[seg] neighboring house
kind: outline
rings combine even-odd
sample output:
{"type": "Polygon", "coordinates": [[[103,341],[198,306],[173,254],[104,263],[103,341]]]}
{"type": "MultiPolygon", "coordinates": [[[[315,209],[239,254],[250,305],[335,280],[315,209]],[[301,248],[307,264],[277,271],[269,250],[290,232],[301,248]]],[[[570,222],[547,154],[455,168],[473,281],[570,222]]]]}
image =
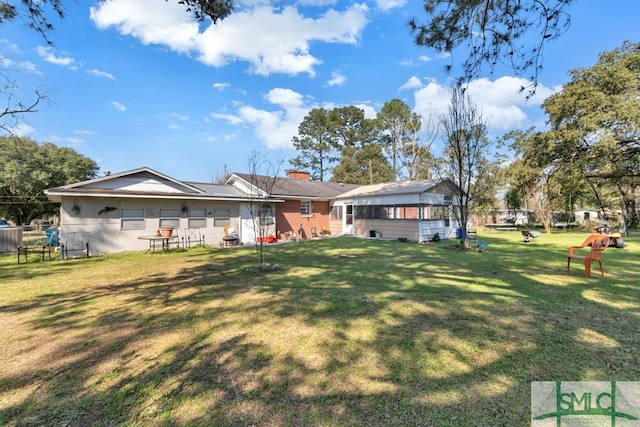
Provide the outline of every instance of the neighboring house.
{"type": "Polygon", "coordinates": [[[307,238],[328,228],[333,235],[373,236],[421,241],[429,240],[436,232],[443,238],[456,235],[451,213],[448,181],[437,180],[400,182],[362,186],[327,182],[311,181],[306,173],[294,173],[288,178],[232,174],[224,184],[185,182],[177,180],[146,167],[133,170],[46,190],[49,199],[60,204],[60,242],[69,248],[82,250],[88,242],[90,254],[98,254],[148,249],[151,241],[140,238],[156,235],[163,226],[170,226],[181,239],[213,245],[222,243],[225,225],[231,225],[238,231],[240,243],[248,244],[256,241],[253,211],[257,206],[266,216],[260,216],[268,225],[267,232],[281,238],[287,232],[299,238],[307,238]]]}
{"type": "Polygon", "coordinates": [[[332,228],[329,220],[331,205],[335,198],[346,191],[360,187],[359,185],[317,181],[311,181],[309,172],[289,172],[289,178],[254,176],[249,174],[235,173],[228,178],[226,183],[240,189],[244,192],[259,197],[263,197],[268,194],[273,198],[284,202],[274,204],[275,210],[275,223],[279,239],[286,233],[294,234],[300,238],[307,238],[312,237],[313,230],[317,233],[326,228],[330,228],[332,234],[342,234],[341,224],[334,224],[332,228]]]}
{"type": "Polygon", "coordinates": [[[594,222],[598,221],[601,217],[599,211],[594,209],[584,209],[580,210],[575,210],[575,221],[580,224],[583,224],[590,221],[594,222]]]}
{"type": "Polygon", "coordinates": [[[440,238],[455,237],[457,225],[453,218],[451,210],[451,195],[453,184],[450,180],[432,179],[430,180],[394,182],[361,186],[336,197],[331,214],[332,229],[340,227],[342,234],[397,239],[404,239],[422,242],[430,240],[437,232],[440,238]]]}
{"type": "Polygon", "coordinates": [[[161,226],[172,226],[180,237],[194,240],[203,236],[206,244],[218,244],[224,236],[223,226],[230,224],[238,230],[241,241],[248,241],[244,236],[248,231],[240,226],[247,218],[241,217],[242,207],[250,201],[247,195],[230,185],[182,182],[145,167],[116,174],[110,174],[99,178],[46,190],[45,194],[53,201],[60,203],[60,219],[61,241],[69,246],[90,241],[90,253],[95,254],[148,249],[149,241],[140,239],[141,236],[153,236],[161,226]]]}

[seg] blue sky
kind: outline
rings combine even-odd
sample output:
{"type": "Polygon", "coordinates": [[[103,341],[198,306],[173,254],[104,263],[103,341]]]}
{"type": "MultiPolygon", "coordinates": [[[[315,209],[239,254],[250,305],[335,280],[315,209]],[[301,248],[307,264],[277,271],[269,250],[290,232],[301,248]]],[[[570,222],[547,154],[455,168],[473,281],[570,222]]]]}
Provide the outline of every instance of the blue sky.
{"type": "MultiPolygon", "coordinates": [[[[0,24],[0,53],[5,71],[15,75],[20,88],[16,95],[28,100],[35,89],[47,92],[51,102],[40,105],[38,113],[26,115],[14,131],[40,142],[45,141],[72,148],[96,161],[102,170],[117,172],[147,166],[178,179],[207,182],[222,176],[224,170],[246,172],[250,155],[257,152],[268,162],[288,167],[288,159],[297,154],[290,143],[302,119],[313,108],[355,105],[364,109],[366,115],[372,118],[385,102],[398,97],[423,116],[437,117],[447,108],[450,79],[442,70],[452,60],[435,51],[414,46],[406,22],[412,16],[423,17],[420,1],[389,0],[361,1],[303,0],[299,2],[256,0],[238,1],[236,12],[216,26],[198,25],[175,0],[109,0],[103,2],[65,1],[66,20],[52,19],[56,30],[48,36],[55,43],[51,46],[21,21],[0,24]]],[[[536,96],[528,102],[518,88],[524,83],[503,68],[471,82],[468,90],[489,124],[491,135],[498,136],[509,130],[545,126],[540,102],[569,81],[569,69],[594,65],[600,52],[616,48],[626,40],[639,41],[640,2],[633,0],[577,0],[570,7],[571,27],[561,38],[545,47],[544,66],[536,96]]],[[[454,52],[454,61],[464,53],[454,52]]]]}

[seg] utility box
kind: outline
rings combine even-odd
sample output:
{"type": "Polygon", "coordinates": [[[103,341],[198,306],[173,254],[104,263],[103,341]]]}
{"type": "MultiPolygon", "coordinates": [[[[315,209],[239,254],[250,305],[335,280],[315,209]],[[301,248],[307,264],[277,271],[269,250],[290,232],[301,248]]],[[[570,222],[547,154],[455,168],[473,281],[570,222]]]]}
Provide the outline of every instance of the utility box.
{"type": "Polygon", "coordinates": [[[23,231],[22,227],[2,227],[0,230],[0,253],[16,252],[18,246],[22,245],[23,239],[23,231]]]}

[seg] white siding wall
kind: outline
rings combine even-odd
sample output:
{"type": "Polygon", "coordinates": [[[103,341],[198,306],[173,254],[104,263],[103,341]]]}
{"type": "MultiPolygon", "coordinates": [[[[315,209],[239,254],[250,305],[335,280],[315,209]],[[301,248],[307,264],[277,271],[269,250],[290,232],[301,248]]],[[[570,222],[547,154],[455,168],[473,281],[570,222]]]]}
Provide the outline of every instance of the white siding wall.
{"type": "MultiPolygon", "coordinates": [[[[224,234],[222,226],[214,227],[213,214],[214,209],[229,209],[231,225],[237,226],[240,222],[238,204],[231,202],[188,201],[176,200],[142,199],[111,198],[64,198],[61,205],[60,216],[61,239],[64,243],[66,234],[82,232],[90,232],[90,254],[97,254],[141,250],[146,250],[149,246],[148,241],[140,240],[139,236],[155,234],[159,227],[159,209],[181,209],[185,205],[190,209],[205,209],[206,217],[206,227],[200,229],[207,245],[218,245],[224,234]],[[145,209],[144,228],[137,230],[121,230],[121,215],[122,209],[145,209]],[[76,215],[71,211],[74,205],[80,206],[80,212],[76,215]],[[107,206],[117,208],[115,210],[98,214],[107,206]]],[[[180,212],[178,236],[186,236],[185,229],[189,227],[189,214],[180,212]]]]}
{"type": "MultiPolygon", "coordinates": [[[[255,243],[256,239],[258,233],[255,231],[254,220],[251,213],[251,203],[247,203],[241,205],[240,210],[241,225],[240,230],[240,241],[245,244],[250,244],[255,243]]],[[[266,235],[272,234],[276,235],[275,224],[266,228],[266,235]]],[[[271,204],[274,214],[275,212],[275,206],[271,204]]]]}

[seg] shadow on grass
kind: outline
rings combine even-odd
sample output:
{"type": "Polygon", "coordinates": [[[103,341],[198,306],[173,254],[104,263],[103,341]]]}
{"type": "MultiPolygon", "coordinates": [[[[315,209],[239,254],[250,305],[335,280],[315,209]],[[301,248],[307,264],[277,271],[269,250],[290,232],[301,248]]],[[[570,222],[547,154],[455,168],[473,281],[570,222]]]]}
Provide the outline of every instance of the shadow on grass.
{"type": "MultiPolygon", "coordinates": [[[[481,236],[490,246],[485,253],[471,253],[449,250],[440,245],[416,245],[365,239],[328,239],[268,247],[267,260],[281,264],[281,271],[250,273],[244,269],[256,263],[253,248],[219,251],[202,249],[164,256],[117,256],[33,270],[28,280],[57,281],[79,269],[103,269],[99,277],[87,276],[89,280],[0,306],[4,327],[11,328],[0,385],[0,424],[139,425],[529,425],[530,380],[636,380],[640,374],[638,313],[640,300],[633,276],[639,272],[633,261],[638,252],[618,252],[604,262],[608,271],[622,272],[586,280],[579,268],[567,274],[565,241],[541,240],[534,245],[518,242],[514,236],[481,236]],[[136,264],[143,274],[118,276],[128,262],[136,264]]],[[[3,266],[2,277],[16,278],[14,270],[3,266]]]]}

